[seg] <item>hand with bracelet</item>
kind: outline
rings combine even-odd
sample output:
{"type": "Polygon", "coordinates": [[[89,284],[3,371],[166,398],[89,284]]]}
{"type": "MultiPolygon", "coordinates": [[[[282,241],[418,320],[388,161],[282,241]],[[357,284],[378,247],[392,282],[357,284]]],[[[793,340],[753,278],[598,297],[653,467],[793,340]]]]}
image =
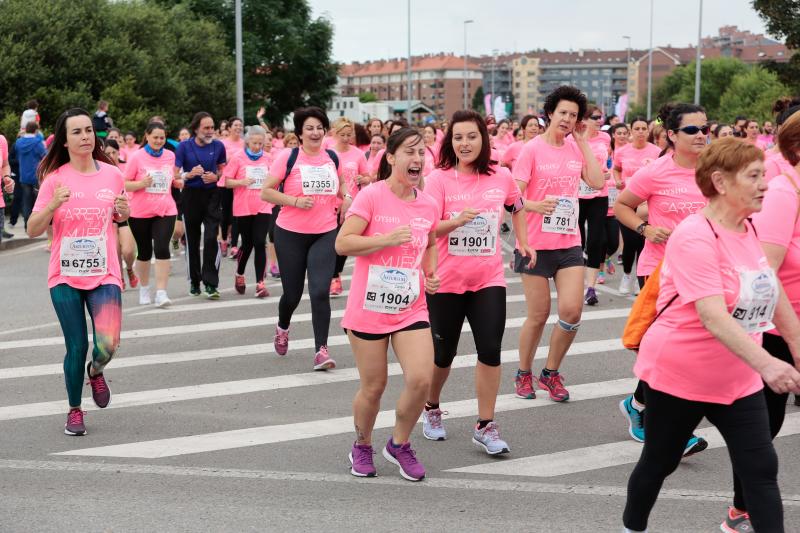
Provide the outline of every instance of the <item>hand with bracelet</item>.
{"type": "Polygon", "coordinates": [[[314,200],[313,197],[305,196],[298,196],[294,197],[293,206],[297,208],[307,210],[312,208],[314,204],[314,200]]]}
{"type": "Polygon", "coordinates": [[[637,233],[645,237],[649,241],[655,244],[660,244],[666,242],[672,232],[664,227],[652,226],[646,222],[642,222],[636,229],[637,233]]]}

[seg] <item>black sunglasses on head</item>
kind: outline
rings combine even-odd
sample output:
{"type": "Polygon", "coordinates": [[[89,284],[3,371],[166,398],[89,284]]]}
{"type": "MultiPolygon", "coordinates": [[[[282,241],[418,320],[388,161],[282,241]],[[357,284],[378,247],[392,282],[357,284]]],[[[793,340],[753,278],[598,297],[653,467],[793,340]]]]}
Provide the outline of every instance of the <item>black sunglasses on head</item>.
{"type": "Polygon", "coordinates": [[[707,123],[706,125],[700,127],[692,125],[679,128],[677,128],[673,131],[680,131],[689,135],[695,135],[700,132],[705,135],[709,135],[710,127],[707,123]]]}
{"type": "Polygon", "coordinates": [[[591,115],[589,118],[592,120],[598,120],[602,119],[602,115],[591,115]]]}

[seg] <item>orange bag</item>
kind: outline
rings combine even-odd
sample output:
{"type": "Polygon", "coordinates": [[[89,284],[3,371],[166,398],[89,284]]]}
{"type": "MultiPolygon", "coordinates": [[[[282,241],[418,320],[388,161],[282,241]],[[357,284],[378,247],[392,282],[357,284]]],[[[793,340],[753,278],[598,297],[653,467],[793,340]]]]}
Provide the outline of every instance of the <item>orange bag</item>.
{"type": "Polygon", "coordinates": [[[641,340],[648,329],[655,321],[677,298],[677,294],[656,314],[660,285],[660,272],[663,259],[648,278],[643,286],[632,307],[622,335],[622,342],[625,348],[635,351],[638,351],[641,340]]]}

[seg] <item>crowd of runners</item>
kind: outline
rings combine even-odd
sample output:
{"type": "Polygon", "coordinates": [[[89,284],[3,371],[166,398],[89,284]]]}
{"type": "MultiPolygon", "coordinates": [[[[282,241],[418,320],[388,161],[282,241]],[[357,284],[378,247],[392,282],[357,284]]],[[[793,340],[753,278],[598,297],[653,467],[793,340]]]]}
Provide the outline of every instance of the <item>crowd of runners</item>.
{"type": "Polygon", "coordinates": [[[724,531],[784,532],[777,457],[772,441],[781,428],[789,394],[800,394],[800,119],[800,101],[785,97],[774,104],[775,121],[762,123],[741,116],[731,125],[711,121],[701,106],[679,103],[663,107],[655,119],[607,117],[575,87],[561,86],[548,95],[541,114],[499,121],[472,111],[458,111],[445,122],[416,127],[401,118],[357,124],[343,117],[331,123],[324,110],[312,107],[295,110],[292,133],[263,123],[263,109],[248,126],[239,116],[221,121],[202,111],[172,139],[164,117],[153,116],[142,133],[116,130],[103,102],[95,114],[72,108],[58,117],[47,140],[40,132],[35,104],[23,114],[20,136],[11,146],[0,136],[2,188],[16,193],[10,223],[23,222],[30,237],[49,232],[48,289],[67,344],[64,369],[69,408],[64,433],[86,435],[80,394],[87,375],[95,404],[105,408],[112,397],[103,373],[118,348],[123,314],[121,293],[128,286],[139,291],[138,304],[166,307],[177,291],[215,300],[226,282],[246,296],[246,268],[253,257],[256,298],[267,297],[266,277],[280,278],[282,287],[273,344],[279,357],[290,353],[292,317],[307,289],[314,335],[313,370],[330,371],[338,366],[328,351],[332,297],[343,296],[342,270],[349,256],[355,259],[342,325],[346,331],[361,381],[352,405],[356,437],[349,456],[353,476],[375,477],[373,430],[386,383],[389,343],[403,368],[404,387],[397,401],[395,426],[381,453],[409,481],[423,480],[426,470],[410,444],[420,416],[423,438],[447,441],[445,387],[466,320],[477,348],[475,379],[477,410],[471,441],[489,455],[510,454],[494,413],[499,389],[512,386],[521,401],[535,399],[538,388],[554,402],[567,402],[571,396],[559,368],[580,330],[583,307],[604,304],[597,287],[621,267],[620,294],[641,294],[631,314],[645,323],[633,371],[641,381],[620,404],[630,438],[644,443],[641,457],[631,475],[623,520],[626,531],[644,531],[663,482],[684,457],[703,451],[709,444],[693,432],[704,417],[722,433],[731,454],[735,497],[720,528],[724,531]],[[520,275],[527,311],[519,336],[519,363],[515,375],[503,377],[500,350],[506,328],[506,269],[520,275]],[[553,287],[558,319],[551,331],[543,368],[532,367],[550,312],[553,287]],[[184,252],[188,286],[170,287],[170,257],[184,252]],[[504,260],[501,239],[512,230],[517,243],[510,264],[504,260]],[[220,280],[220,263],[227,256],[237,262],[233,280],[220,280]],[[89,362],[85,309],[93,320],[94,340],[89,362]]]}

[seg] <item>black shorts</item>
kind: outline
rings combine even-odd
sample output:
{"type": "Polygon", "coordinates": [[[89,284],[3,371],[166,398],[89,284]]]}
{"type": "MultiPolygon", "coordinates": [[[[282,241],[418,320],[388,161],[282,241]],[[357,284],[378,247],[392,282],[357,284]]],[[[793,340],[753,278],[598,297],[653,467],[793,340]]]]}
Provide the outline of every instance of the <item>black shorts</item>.
{"type": "Polygon", "coordinates": [[[128,225],[128,221],[126,220],[127,221],[118,222],[113,220],[111,221],[119,227],[127,227],[128,225]]]}
{"type": "MultiPolygon", "coordinates": [[[[396,333],[407,331],[426,329],[430,328],[430,323],[426,321],[418,321],[396,331],[388,333],[382,333],[376,334],[359,332],[355,330],[349,330],[356,337],[363,340],[372,341],[383,340],[396,333]]],[[[347,333],[348,329],[344,329],[345,333],[347,333]]]]}
{"type": "Polygon", "coordinates": [[[537,257],[535,265],[531,268],[528,267],[529,259],[520,254],[519,250],[514,250],[514,272],[523,274],[539,276],[547,278],[553,278],[558,270],[578,266],[584,266],[583,254],[580,246],[576,246],[571,248],[552,250],[536,250],[537,257]]]}

